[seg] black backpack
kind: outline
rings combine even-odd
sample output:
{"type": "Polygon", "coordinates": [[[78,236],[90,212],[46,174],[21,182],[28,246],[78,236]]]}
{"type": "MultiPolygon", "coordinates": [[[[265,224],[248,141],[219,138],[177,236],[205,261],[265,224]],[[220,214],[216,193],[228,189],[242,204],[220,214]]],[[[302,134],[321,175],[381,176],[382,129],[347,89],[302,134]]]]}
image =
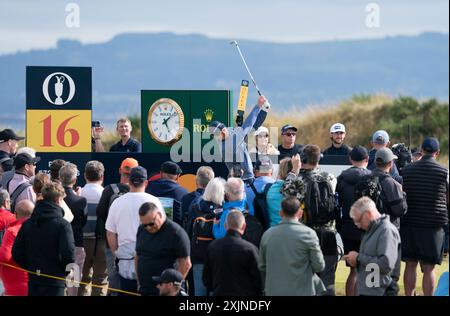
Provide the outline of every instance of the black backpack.
{"type": "Polygon", "coordinates": [[[258,219],[262,226],[264,231],[270,227],[270,222],[267,204],[267,194],[273,183],[267,183],[264,187],[263,192],[258,192],[252,181],[251,183],[250,181],[249,186],[253,190],[255,197],[254,195],[253,205],[255,217],[258,219]]]}
{"type": "Polygon", "coordinates": [[[336,200],[330,180],[327,173],[323,172],[324,173],[318,173],[303,175],[301,177],[305,183],[304,211],[303,220],[307,226],[321,226],[326,224],[335,218],[336,212],[336,200]]]}
{"type": "Polygon", "coordinates": [[[368,197],[372,199],[376,205],[377,209],[382,213],[386,213],[386,207],[387,205],[384,197],[383,190],[381,184],[382,179],[387,176],[380,177],[370,174],[362,177],[360,181],[355,185],[354,191],[356,199],[358,199],[364,196],[368,197]]]}
{"type": "MultiPolygon", "coordinates": [[[[99,217],[97,217],[96,225],[95,230],[95,235],[97,238],[101,238],[106,236],[106,230],[105,226],[106,224],[105,220],[99,217]]],[[[128,192],[126,191],[120,191],[120,189],[118,185],[114,183],[110,185],[112,189],[113,193],[110,198],[109,200],[109,204],[108,209],[110,208],[115,199],[116,199],[128,192]]]]}
{"type": "Polygon", "coordinates": [[[250,215],[248,211],[247,210],[243,212],[243,213],[246,223],[246,228],[242,237],[245,241],[246,240],[254,245],[258,248],[259,248],[260,243],[263,232],[263,226],[258,219],[254,216],[250,215]]]}
{"type": "Polygon", "coordinates": [[[399,144],[394,144],[392,147],[392,151],[398,158],[399,159],[394,160],[398,170],[401,173],[403,169],[406,165],[410,164],[412,160],[412,154],[410,149],[403,143],[397,143],[399,144]]]}
{"type": "Polygon", "coordinates": [[[206,254],[208,245],[214,240],[213,229],[215,214],[213,213],[203,213],[205,214],[198,213],[198,216],[193,220],[191,232],[191,257],[204,261],[206,254]]]}

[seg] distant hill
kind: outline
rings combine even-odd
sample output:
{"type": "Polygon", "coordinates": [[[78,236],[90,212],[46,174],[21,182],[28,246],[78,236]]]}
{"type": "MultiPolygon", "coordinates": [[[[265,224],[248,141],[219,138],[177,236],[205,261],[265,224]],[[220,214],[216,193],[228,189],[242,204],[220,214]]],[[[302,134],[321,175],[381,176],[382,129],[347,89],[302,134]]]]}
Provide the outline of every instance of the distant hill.
{"type": "MultiPolygon", "coordinates": [[[[105,43],[84,45],[77,41],[60,40],[54,49],[32,51],[0,56],[0,124],[23,128],[25,113],[25,66],[30,65],[71,66],[93,66],[93,96],[94,118],[110,124],[121,114],[140,113],[140,89],[234,89],[236,101],[241,79],[249,79],[235,48],[230,45],[228,40],[211,39],[200,35],[177,35],[169,33],[149,34],[122,34],[105,43]]],[[[293,106],[298,107],[314,104],[334,104],[355,94],[385,93],[392,96],[407,95],[421,99],[431,97],[446,101],[449,97],[449,34],[425,33],[418,36],[399,36],[375,40],[335,41],[315,43],[283,44],[249,41],[238,42],[260,87],[276,109],[284,110],[293,106]]],[[[257,99],[252,87],[249,102],[257,99]]]]}

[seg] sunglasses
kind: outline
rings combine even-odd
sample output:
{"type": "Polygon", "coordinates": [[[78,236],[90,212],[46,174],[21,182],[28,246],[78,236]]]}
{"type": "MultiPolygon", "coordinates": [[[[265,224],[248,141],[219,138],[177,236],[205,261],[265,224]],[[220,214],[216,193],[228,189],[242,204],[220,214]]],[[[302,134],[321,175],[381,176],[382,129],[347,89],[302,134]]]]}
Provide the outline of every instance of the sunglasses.
{"type": "Polygon", "coordinates": [[[296,133],[286,133],[283,135],[289,136],[287,137],[296,136],[296,133]]]}
{"type": "Polygon", "coordinates": [[[155,224],[155,222],[149,222],[151,223],[142,224],[144,228],[149,227],[153,227],[155,224]]]}

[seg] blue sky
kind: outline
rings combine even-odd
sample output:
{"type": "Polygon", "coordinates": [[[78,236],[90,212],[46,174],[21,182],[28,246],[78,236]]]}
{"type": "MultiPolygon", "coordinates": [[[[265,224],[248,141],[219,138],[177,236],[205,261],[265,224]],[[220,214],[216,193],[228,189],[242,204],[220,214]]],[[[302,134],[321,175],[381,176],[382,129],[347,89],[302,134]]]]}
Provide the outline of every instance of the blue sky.
{"type": "Polygon", "coordinates": [[[64,38],[78,39],[84,43],[103,42],[118,34],[126,32],[153,32],[168,31],[181,34],[198,33],[216,38],[239,39],[250,39],[277,42],[294,42],[372,38],[396,35],[412,35],[427,31],[435,31],[449,33],[449,0],[380,0],[374,1],[352,0],[296,0],[228,0],[224,1],[204,0],[130,0],[126,1],[86,0],[65,1],[61,0],[0,0],[0,54],[13,53],[20,50],[55,47],[57,39],[64,38]],[[367,14],[365,6],[370,3],[377,3],[380,9],[380,28],[368,28],[365,23],[367,14]],[[80,11],[80,28],[68,28],[65,23],[68,14],[65,10],[66,5],[71,2],[78,4],[80,11]]]}

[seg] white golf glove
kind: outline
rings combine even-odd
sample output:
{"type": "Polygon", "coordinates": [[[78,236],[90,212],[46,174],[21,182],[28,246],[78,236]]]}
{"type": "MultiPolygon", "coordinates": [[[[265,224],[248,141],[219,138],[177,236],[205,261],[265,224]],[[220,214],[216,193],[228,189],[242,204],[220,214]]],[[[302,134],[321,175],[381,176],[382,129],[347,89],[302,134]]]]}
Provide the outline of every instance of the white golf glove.
{"type": "Polygon", "coordinates": [[[262,110],[268,112],[269,108],[270,110],[271,105],[267,99],[266,99],[263,105],[262,106],[262,110]]]}

